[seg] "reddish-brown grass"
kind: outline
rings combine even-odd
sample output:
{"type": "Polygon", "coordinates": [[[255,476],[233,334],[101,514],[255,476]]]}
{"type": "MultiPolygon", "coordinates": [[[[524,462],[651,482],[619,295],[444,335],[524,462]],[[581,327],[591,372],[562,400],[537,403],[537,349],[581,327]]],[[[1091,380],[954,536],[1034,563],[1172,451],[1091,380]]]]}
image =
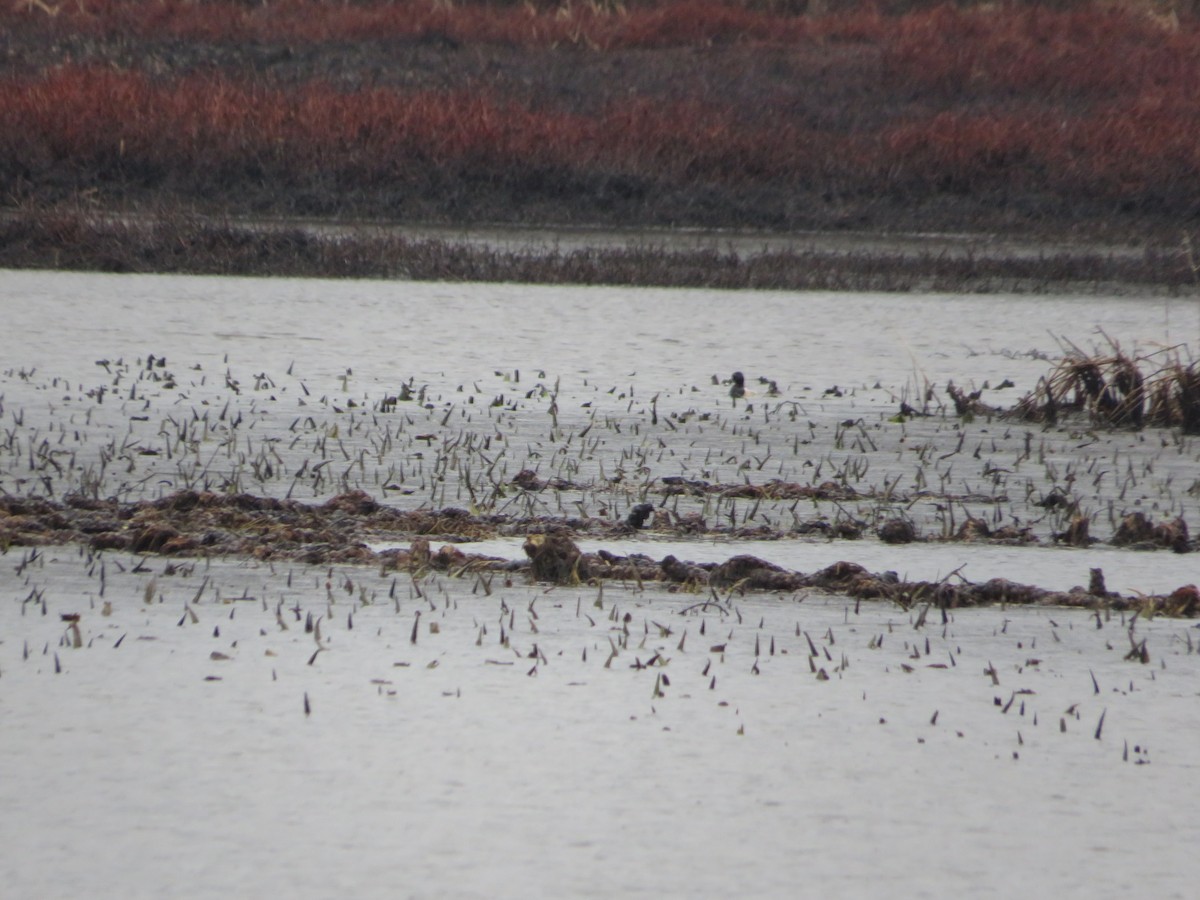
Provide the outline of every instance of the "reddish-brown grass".
{"type": "Polygon", "coordinates": [[[438,92],[375,88],[346,93],[317,82],[291,91],[207,74],[163,81],[138,72],[67,66],[37,76],[0,81],[0,157],[6,170],[32,173],[61,161],[102,174],[250,169],[299,175],[324,171],[369,180],[403,177],[413,167],[598,169],[666,181],[815,183],[827,179],[853,179],[874,190],[969,192],[1003,186],[1089,193],[1112,200],[1148,194],[1195,204],[1200,183],[1200,141],[1195,140],[1198,105],[1192,98],[1146,97],[1129,106],[1069,119],[1043,110],[1022,114],[946,112],[892,124],[874,133],[849,135],[807,130],[787,121],[770,128],[740,124],[737,111],[686,101],[670,104],[638,99],[610,106],[594,117],[534,109],[483,90],[438,92]]]}
{"type": "Polygon", "coordinates": [[[1096,99],[1139,95],[1148,91],[1182,94],[1191,91],[1200,76],[1200,34],[1193,20],[1172,31],[1148,15],[1124,11],[1116,7],[1089,7],[1060,12],[1037,7],[999,11],[959,11],[947,6],[902,17],[880,39],[891,74],[915,86],[963,98],[1002,92],[1053,99],[1086,97],[1096,99]]]}
{"type": "MultiPolygon", "coordinates": [[[[388,39],[439,38],[466,43],[508,43],[528,46],[571,45],[594,48],[690,46],[732,41],[789,42],[808,37],[856,37],[883,32],[882,18],[874,9],[820,19],[725,0],[675,0],[621,3],[584,2],[536,3],[438,2],[434,0],[380,0],[349,3],[335,0],[274,0],[270,3],[247,3],[234,0],[143,2],[136,0],[91,0],[85,3],[52,3],[53,18],[68,27],[93,33],[231,41],[346,41],[388,39]]],[[[36,4],[18,2],[0,18],[45,16],[45,12],[36,4]]]]}
{"type": "Polygon", "coordinates": [[[484,90],[444,92],[368,89],[348,94],[316,82],[293,91],[234,81],[220,75],[194,75],[163,83],[140,73],[88,67],[62,67],[39,76],[0,81],[0,145],[8,162],[31,169],[38,164],[67,159],[80,166],[192,170],[244,166],[301,174],[329,170],[367,179],[401,177],[410,166],[503,168],[598,167],[656,178],[737,181],[796,177],[805,173],[812,144],[791,128],[773,134],[736,127],[732,112],[683,101],[669,108],[637,99],[590,117],[534,110],[484,90]]]}
{"type": "Polygon", "coordinates": [[[922,228],[921,210],[942,201],[1015,222],[1135,214],[1188,228],[1200,220],[1200,26],[1187,16],[1169,27],[1143,13],[1090,5],[1059,11],[1030,7],[970,11],[945,6],[886,17],[871,6],[821,17],[793,14],[785,4],[672,0],[632,3],[506,4],[290,0],[261,4],[91,0],[60,4],[54,16],[21,2],[0,9],[0,29],[42,49],[47,61],[0,64],[0,179],[10,186],[8,202],[38,202],[98,189],[111,197],[205,199],[234,206],[253,191],[261,209],[287,212],[297,193],[321,194],[342,213],[385,214],[388,191],[445,204],[445,218],[529,207],[524,217],[588,219],[611,207],[614,185],[619,201],[614,213],[660,222],[744,225],[756,205],[766,211],[760,222],[788,227],[832,221],[850,208],[864,225],[883,206],[922,228]],[[321,64],[339,59],[347,41],[375,48],[373,75],[278,77],[267,63],[303,44],[335,47],[321,64]],[[398,54],[382,40],[433,41],[450,47],[436,61],[447,70],[472,65],[466,45],[508,77],[491,79],[488,63],[428,87],[422,62],[388,65],[398,54]],[[237,67],[171,66],[171,54],[191,47],[189,60],[219,59],[231,44],[252,48],[237,67]],[[513,47],[555,69],[553,78],[511,55],[513,47]],[[589,72],[587,79],[565,83],[575,65],[589,72]],[[672,79],[670,66],[687,64],[688,79],[672,79]],[[470,205],[490,190],[493,206],[470,205]]]}

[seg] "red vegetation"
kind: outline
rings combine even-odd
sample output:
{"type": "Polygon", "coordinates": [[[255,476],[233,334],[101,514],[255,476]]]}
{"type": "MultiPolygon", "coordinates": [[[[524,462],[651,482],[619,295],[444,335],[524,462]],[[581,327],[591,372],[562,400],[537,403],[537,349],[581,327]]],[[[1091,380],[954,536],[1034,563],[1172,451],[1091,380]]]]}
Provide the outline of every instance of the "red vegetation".
{"type": "Polygon", "coordinates": [[[1051,99],[1082,95],[1094,99],[1137,96],[1146,92],[1186,93],[1200,75],[1200,34],[1193,20],[1175,29],[1146,14],[1125,12],[1116,7],[1091,7],[1062,13],[1036,7],[998,12],[960,12],[947,6],[899,18],[881,39],[891,72],[916,86],[965,97],[977,92],[1011,92],[1051,99]]]}
{"type": "MultiPolygon", "coordinates": [[[[226,0],[145,3],[140,0],[89,0],[85,3],[48,4],[63,27],[99,34],[231,41],[314,42],[411,39],[435,37],[465,43],[506,43],[527,46],[577,45],[594,49],[655,48],[741,41],[788,43],[808,37],[850,37],[881,33],[883,20],[875,10],[817,19],[759,8],[751,4],[713,0],[666,0],[628,3],[568,2],[457,3],[420,0],[350,2],[339,0],[273,0],[268,4],[226,0]]],[[[40,16],[38,5],[18,2],[10,15],[40,16]]]]}
{"type": "MultiPolygon", "coordinates": [[[[154,53],[128,66],[61,56],[50,65],[8,69],[0,83],[0,175],[18,202],[49,200],[96,188],[137,200],[162,194],[236,204],[240,183],[268,193],[297,190],[375,193],[375,200],[340,196],[338,212],[387,213],[381,192],[430,199],[497,190],[518,203],[537,199],[541,216],[584,219],[597,215],[596,193],[616,182],[626,194],[621,214],[705,224],[749,224],[729,193],[752,188],[780,208],[765,217],[778,226],[821,223],[813,207],[899,208],[965,198],[1009,223],[1125,213],[1169,218],[1193,228],[1200,215],[1200,27],[1190,19],[1167,28],[1147,15],[1091,6],[1062,12],[1033,8],[964,12],[946,6],[887,18],[872,10],[812,18],[702,0],[637,4],[626,10],[588,3],[554,7],[278,0],[269,4],[96,1],[61,5],[56,17],[19,5],[0,14],[0,27],[91,40],[212,42],[278,46],[437,39],[458,45],[524,47],[557,66],[568,52],[581,68],[621,52],[610,79],[561,90],[528,76],[487,85],[474,75],[431,89],[400,77],[284,79],[241,68],[153,66],[154,53]],[[630,57],[630,48],[694,48],[711,68],[683,81],[658,76],[654,54],[630,57]],[[705,212],[694,199],[655,209],[656,199],[682,190],[707,191],[724,212],[705,212]],[[797,60],[809,60],[812,83],[796,85],[797,60]],[[733,45],[732,59],[713,44],[733,45]],[[547,198],[565,206],[546,211],[547,198]]],[[[294,198],[280,196],[273,211],[287,212],[294,198]]]]}

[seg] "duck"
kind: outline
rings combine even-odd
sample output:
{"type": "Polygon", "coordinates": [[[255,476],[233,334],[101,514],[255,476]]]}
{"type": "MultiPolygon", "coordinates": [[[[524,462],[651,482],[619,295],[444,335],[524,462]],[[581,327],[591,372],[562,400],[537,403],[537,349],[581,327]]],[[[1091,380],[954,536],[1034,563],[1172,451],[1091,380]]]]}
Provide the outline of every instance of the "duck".
{"type": "Polygon", "coordinates": [[[740,371],[735,371],[731,377],[732,385],[729,392],[731,397],[735,400],[744,397],[746,392],[743,373],[740,371]]]}

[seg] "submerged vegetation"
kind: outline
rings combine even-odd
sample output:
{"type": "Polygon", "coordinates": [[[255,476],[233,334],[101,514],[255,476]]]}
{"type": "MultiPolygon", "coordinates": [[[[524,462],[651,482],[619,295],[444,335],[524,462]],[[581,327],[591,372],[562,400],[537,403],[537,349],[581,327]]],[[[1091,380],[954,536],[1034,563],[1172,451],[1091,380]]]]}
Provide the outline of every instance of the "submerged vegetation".
{"type": "MultiPolygon", "coordinates": [[[[991,604],[1044,605],[1120,610],[1186,617],[1200,616],[1200,590],[1189,584],[1167,594],[1126,596],[1107,590],[1097,569],[1088,588],[1057,591],[1000,578],[973,584],[955,573],[936,582],[899,579],[894,572],[874,573],[855,563],[841,561],[814,573],[794,572],[747,554],[735,555],[720,564],[684,562],[669,554],[657,561],[639,553],[582,552],[572,538],[581,522],[552,517],[478,516],[456,508],[404,512],[378,504],[362,491],[339,495],[320,505],[252,496],[182,491],[157,501],[128,504],[73,497],[64,502],[0,498],[0,547],[30,546],[18,568],[38,559],[39,547],[73,541],[87,547],[90,555],[110,551],[185,559],[168,566],[194,568],[186,559],[233,555],[267,561],[295,561],[313,565],[340,563],[378,564],[382,573],[401,571],[416,580],[438,572],[475,582],[474,591],[490,596],[494,585],[512,587],[514,578],[577,586],[615,581],[625,584],[664,583],[669,591],[711,596],[719,607],[718,589],[732,596],[750,591],[792,593],[814,589],[847,595],[858,600],[884,600],[906,609],[923,606],[943,610],[991,604]],[[528,534],[523,547],[527,562],[462,552],[455,543],[500,534],[528,534]],[[408,549],[371,550],[365,541],[414,536],[408,549]],[[434,552],[429,537],[447,542],[434,552]]],[[[1138,512],[1128,517],[1114,538],[1115,545],[1155,546],[1174,539],[1176,552],[1189,551],[1187,524],[1154,525],[1138,512]]],[[[592,521],[591,533],[608,535],[618,550],[620,539],[637,532],[629,526],[592,521]]],[[[953,540],[981,540],[967,522],[953,540]]]]}
{"type": "Polygon", "coordinates": [[[500,372],[456,385],[405,380],[387,390],[355,390],[352,369],[334,378],[255,370],[186,368],[159,356],[95,360],[95,377],[69,380],[22,368],[3,372],[0,416],[11,422],[0,442],[0,551],[74,544],[89,554],[120,553],[189,561],[217,556],[318,565],[357,563],[421,577],[431,571],[471,580],[488,595],[493,581],[537,580],[569,585],[650,582],[681,593],[822,590],[900,604],[946,608],[992,603],[1073,605],[1189,616],[1200,614],[1200,596],[1194,587],[1136,598],[1108,592],[1098,572],[1086,590],[1050,590],[1001,578],[974,584],[952,575],[935,582],[871,571],[846,559],[810,573],[785,569],[735,549],[745,541],[850,542],[875,538],[887,544],[1029,547],[1035,545],[1093,546],[1193,553],[1199,488],[1191,470],[1196,448],[1186,412],[1200,402],[1183,347],[1166,352],[1156,370],[1113,344],[1089,354],[1071,345],[1030,395],[1001,405],[1012,382],[978,387],[828,388],[818,395],[760,376],[757,384],[661,387],[569,385],[544,373],[500,372]],[[621,548],[636,539],[730,544],[729,559],[698,563],[667,553],[655,558],[621,548]],[[529,560],[489,557],[460,544],[504,540],[529,560]],[[1133,411],[1138,396],[1149,399],[1140,418],[1133,411]],[[576,541],[606,542],[585,553],[576,541]],[[1041,416],[1040,435],[1025,423],[1041,416]]]}
{"type": "MultiPolygon", "coordinates": [[[[1200,215],[1200,147],[1192,137],[1200,106],[1200,25],[1192,14],[1082,2],[1052,9],[1033,4],[983,8],[896,4],[813,4],[655,0],[626,3],[463,3],[289,0],[264,4],[103,2],[5,5],[0,20],[0,176],[9,213],[36,231],[38,215],[55,208],[81,217],[101,243],[113,237],[86,213],[148,213],[178,232],[176,262],[148,253],[144,266],[210,271],[203,240],[190,241],[189,216],[283,217],[423,223],[477,223],[1002,233],[1134,244],[1151,252],[1131,279],[1175,287],[1196,285],[1196,263],[1189,253],[1200,215]]],[[[24,241],[10,229],[1,243],[9,265],[55,264],[46,241],[24,241]]],[[[254,271],[291,271],[271,235],[249,230],[244,237],[270,259],[254,271]]],[[[340,266],[357,274],[377,274],[368,245],[340,266]]],[[[838,271],[859,273],[872,262],[851,258],[834,261],[838,271]]],[[[1097,253],[1093,271],[1073,281],[1104,280],[1104,253],[1097,253]]],[[[722,260],[695,261],[719,283],[722,260]]],[[[105,258],[93,255],[74,264],[102,268],[105,258]]],[[[688,279],[675,270],[648,283],[688,279]]],[[[1053,261],[1033,277],[1054,279],[1053,261]]],[[[598,261],[620,273],[621,259],[598,261]]]]}
{"type": "MultiPolygon", "coordinates": [[[[903,4],[878,6],[652,0],[625,5],[390,2],[17,3],[0,14],[0,174],[7,189],[0,229],[0,265],[150,271],[845,290],[1194,290],[1199,286],[1200,148],[1190,133],[1200,113],[1200,24],[1190,15],[1094,4],[976,8],[903,4]],[[418,229],[440,223],[847,232],[973,232],[978,239],[953,250],[819,245],[716,250],[661,244],[519,248],[424,238],[418,229]]],[[[732,392],[727,409],[693,405],[694,385],[671,400],[620,392],[602,413],[590,391],[572,420],[558,380],[461,385],[447,399],[410,378],[395,394],[350,396],[347,375],[317,403],[293,373],[224,374],[224,389],[166,371],[164,359],[101,361],[103,384],[41,384],[122,436],[100,444],[52,419],[56,445],[10,396],[0,397],[14,424],[0,448],[0,541],[4,549],[74,541],[94,552],[365,562],[416,573],[434,569],[462,576],[520,572],[560,583],[660,580],[681,591],[829,589],[902,603],[1045,602],[1136,606],[1103,590],[1103,577],[1073,599],[1019,584],[913,584],[849,564],[808,576],[740,555],[715,565],[580,552],[577,537],[623,538],[645,529],[676,538],[938,541],[1194,550],[1187,520],[1200,489],[1155,476],[1156,459],[1137,447],[1088,451],[1091,429],[1159,429],[1160,445],[1184,459],[1200,426],[1200,374],[1179,348],[1139,357],[1111,344],[1100,352],[1071,348],[1019,402],[998,402],[1006,386],[913,385],[898,396],[875,385],[886,412],[871,420],[835,385],[820,396],[820,416],[766,378],[766,400],[732,392]],[[467,557],[454,544],[491,537],[523,538],[528,562],[467,557]],[[304,393],[300,418],[278,406],[284,383],[304,393]],[[411,541],[409,550],[374,552],[366,543],[380,536],[411,541]],[[101,407],[119,389],[134,409],[101,407]],[[205,397],[188,415],[178,402],[205,397]]],[[[1194,588],[1140,606],[1190,616],[1200,607],[1194,588]]],[[[23,390],[35,375],[20,368],[4,375],[23,390]]]]}

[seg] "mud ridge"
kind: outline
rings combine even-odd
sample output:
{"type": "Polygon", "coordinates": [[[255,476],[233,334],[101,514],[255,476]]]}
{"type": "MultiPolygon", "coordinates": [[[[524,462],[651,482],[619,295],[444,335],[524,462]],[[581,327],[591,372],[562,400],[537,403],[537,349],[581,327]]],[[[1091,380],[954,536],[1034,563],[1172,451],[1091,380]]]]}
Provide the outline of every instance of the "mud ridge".
{"type": "MultiPolygon", "coordinates": [[[[33,498],[0,497],[0,548],[48,546],[78,542],[92,552],[117,551],[137,555],[193,558],[227,556],[321,564],[348,563],[379,565],[382,571],[446,572],[455,576],[488,575],[502,574],[509,585],[514,576],[569,586],[610,582],[667,584],[671,590],[712,598],[700,601],[721,604],[720,593],[827,591],[862,600],[884,600],[905,608],[917,606],[940,610],[994,604],[1062,606],[1134,611],[1184,617],[1200,616],[1200,592],[1195,585],[1184,585],[1167,595],[1125,596],[1105,590],[1102,572],[1094,569],[1089,586],[1059,592],[998,578],[975,584],[952,574],[937,582],[900,580],[894,572],[872,573],[857,563],[842,561],[811,574],[789,570],[750,555],[736,555],[719,564],[682,561],[670,554],[658,561],[644,554],[625,555],[607,550],[584,554],[573,540],[581,535],[619,539],[638,533],[637,524],[596,519],[518,518],[499,515],[478,516],[459,509],[401,511],[379,503],[362,491],[347,492],[319,505],[250,495],[183,491],[158,500],[130,503],[74,497],[62,502],[33,498]],[[456,544],[504,536],[524,536],[525,561],[517,561],[463,552],[456,544]],[[409,539],[409,549],[372,550],[367,541],[409,539]]],[[[630,513],[630,520],[649,515],[642,506],[630,513]]],[[[675,529],[678,535],[688,534],[686,522],[675,529]]],[[[1168,535],[1178,550],[1178,535],[1168,535]]]]}

